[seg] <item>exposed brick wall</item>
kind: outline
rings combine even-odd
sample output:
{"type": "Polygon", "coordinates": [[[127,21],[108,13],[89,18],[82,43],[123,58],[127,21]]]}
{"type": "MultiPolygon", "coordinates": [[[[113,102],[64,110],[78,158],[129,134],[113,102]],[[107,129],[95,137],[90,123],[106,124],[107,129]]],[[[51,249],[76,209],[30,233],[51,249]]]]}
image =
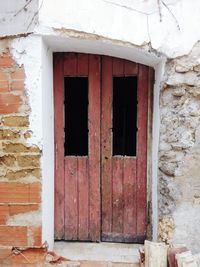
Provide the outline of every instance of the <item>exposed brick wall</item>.
{"type": "Polygon", "coordinates": [[[40,174],[40,149],[35,146],[31,146],[27,145],[27,139],[32,134],[29,130],[29,119],[28,112],[30,112],[26,95],[24,82],[25,80],[25,74],[23,66],[20,66],[14,61],[8,49],[0,56],[0,149],[0,236],[0,246],[13,246],[32,247],[41,245],[40,200],[41,191],[40,174]]]}

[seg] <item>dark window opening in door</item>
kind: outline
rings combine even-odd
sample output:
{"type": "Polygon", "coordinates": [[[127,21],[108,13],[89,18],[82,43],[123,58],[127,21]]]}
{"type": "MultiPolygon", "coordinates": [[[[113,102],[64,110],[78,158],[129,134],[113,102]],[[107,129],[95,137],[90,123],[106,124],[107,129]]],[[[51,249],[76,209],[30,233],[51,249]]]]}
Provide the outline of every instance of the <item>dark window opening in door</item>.
{"type": "Polygon", "coordinates": [[[133,76],[126,77],[113,77],[113,151],[113,155],[130,156],[136,156],[136,150],[137,128],[137,77],[133,76]]]}
{"type": "Polygon", "coordinates": [[[88,77],[65,77],[64,83],[65,93],[65,98],[64,102],[65,110],[65,130],[65,156],[84,156],[88,155],[88,77]]]}

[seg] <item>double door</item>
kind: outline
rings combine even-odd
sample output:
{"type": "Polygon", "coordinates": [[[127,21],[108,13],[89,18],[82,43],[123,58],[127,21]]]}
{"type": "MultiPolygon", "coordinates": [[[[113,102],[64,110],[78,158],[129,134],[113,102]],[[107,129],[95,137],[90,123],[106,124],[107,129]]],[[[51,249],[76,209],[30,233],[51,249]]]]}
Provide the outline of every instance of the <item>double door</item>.
{"type": "Polygon", "coordinates": [[[147,134],[149,81],[152,72],[149,67],[125,60],[105,56],[71,53],[56,53],[54,57],[54,89],[55,111],[55,239],[61,240],[127,242],[143,242],[146,236],[147,216],[147,196],[146,192],[147,176],[147,134]]]}

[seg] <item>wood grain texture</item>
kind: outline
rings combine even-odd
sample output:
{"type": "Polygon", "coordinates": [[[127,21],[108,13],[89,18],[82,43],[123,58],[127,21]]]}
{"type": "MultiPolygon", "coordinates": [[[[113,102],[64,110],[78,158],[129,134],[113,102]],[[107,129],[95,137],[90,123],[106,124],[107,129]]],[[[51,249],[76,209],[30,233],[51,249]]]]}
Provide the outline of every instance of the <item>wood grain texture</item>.
{"type": "Polygon", "coordinates": [[[95,241],[100,241],[100,210],[101,212],[100,205],[100,56],[93,55],[89,55],[89,110],[88,114],[89,132],[89,188],[90,192],[89,199],[89,234],[90,240],[95,241]]]}
{"type": "Polygon", "coordinates": [[[88,217],[89,213],[89,198],[88,169],[88,157],[78,157],[77,173],[78,179],[78,240],[88,240],[89,236],[88,237],[89,219],[88,217]]]}
{"type": "Polygon", "coordinates": [[[125,234],[136,235],[136,205],[137,201],[136,194],[136,159],[134,158],[124,158],[124,176],[123,180],[124,200],[124,217],[123,219],[124,223],[123,228],[124,226],[123,233],[125,234]]]}
{"type": "MultiPolygon", "coordinates": [[[[113,84],[112,86],[113,76],[119,76],[123,77],[131,75],[132,76],[138,75],[138,64],[128,61],[104,56],[102,59],[102,106],[101,129],[101,138],[102,184],[102,240],[112,242],[142,242],[144,239],[144,235],[139,235],[137,232],[137,167],[137,157],[116,156],[112,157],[112,96],[113,84]]],[[[134,91],[137,88],[133,88],[134,91]]],[[[143,214],[144,210],[141,211],[143,214]]]]}
{"type": "Polygon", "coordinates": [[[78,240],[78,161],[77,157],[69,156],[71,157],[65,157],[65,240],[78,240]]]}
{"type": "Polygon", "coordinates": [[[117,58],[112,58],[113,66],[113,73],[112,71],[113,76],[124,76],[124,60],[117,58]]]}
{"type": "Polygon", "coordinates": [[[54,80],[55,96],[55,126],[56,124],[55,130],[57,150],[56,159],[57,164],[56,177],[55,208],[55,229],[56,227],[55,235],[56,239],[75,240],[88,240],[89,236],[88,230],[89,224],[89,202],[88,195],[89,197],[88,166],[88,157],[80,157],[70,156],[64,157],[64,105],[63,107],[64,99],[64,76],[72,76],[76,77],[81,76],[88,76],[88,55],[86,54],[64,53],[66,54],[58,53],[58,60],[55,56],[55,63],[59,60],[59,61],[55,67],[55,76],[54,80]],[[61,175],[62,179],[58,179],[61,175]]]}
{"type": "Polygon", "coordinates": [[[137,152],[137,233],[145,235],[146,234],[147,214],[147,187],[146,189],[147,180],[146,182],[147,176],[147,131],[148,97],[148,79],[149,67],[142,65],[139,66],[138,85],[138,114],[137,125],[138,129],[137,152]]]}
{"type": "Polygon", "coordinates": [[[89,65],[88,58],[88,54],[78,54],[77,57],[77,75],[82,76],[88,76],[88,71],[89,65]]]}
{"type": "Polygon", "coordinates": [[[112,183],[113,193],[112,191],[113,196],[112,211],[113,215],[112,222],[112,229],[113,235],[123,233],[123,226],[124,222],[123,218],[125,206],[124,205],[123,185],[123,174],[124,168],[123,170],[124,158],[122,157],[113,157],[112,160],[113,167],[112,178],[112,183]]]}
{"type": "Polygon", "coordinates": [[[127,60],[125,60],[124,63],[124,74],[127,76],[134,76],[138,74],[138,64],[127,60]]]}
{"type": "Polygon", "coordinates": [[[102,174],[101,181],[102,189],[101,193],[102,201],[102,233],[111,232],[112,230],[112,57],[102,57],[102,102],[101,125],[101,168],[102,174]]]}
{"type": "Polygon", "coordinates": [[[64,187],[64,123],[63,125],[64,117],[64,109],[63,100],[64,102],[63,87],[64,82],[63,79],[63,56],[60,52],[54,55],[54,96],[55,116],[54,120],[55,126],[55,177],[56,175],[55,184],[55,238],[60,239],[64,238],[64,194],[65,196],[64,187]]]}
{"type": "Polygon", "coordinates": [[[64,76],[76,76],[77,74],[78,64],[77,59],[78,55],[75,53],[64,53],[64,76]]]}

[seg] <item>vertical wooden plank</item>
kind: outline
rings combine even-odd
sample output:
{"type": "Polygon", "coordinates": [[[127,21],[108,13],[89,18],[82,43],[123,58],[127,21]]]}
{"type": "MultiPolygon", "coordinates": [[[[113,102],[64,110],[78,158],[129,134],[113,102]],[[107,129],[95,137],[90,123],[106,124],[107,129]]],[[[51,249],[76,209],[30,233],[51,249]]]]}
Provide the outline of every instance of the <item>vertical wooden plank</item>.
{"type": "Polygon", "coordinates": [[[88,198],[89,194],[88,189],[88,158],[86,157],[78,157],[77,175],[78,177],[78,218],[78,240],[88,240],[88,229],[89,225],[88,218],[88,207],[89,203],[88,198]]]}
{"type": "Polygon", "coordinates": [[[65,158],[65,240],[77,240],[78,234],[78,191],[77,170],[77,157],[70,156],[65,158]]]}
{"type": "Polygon", "coordinates": [[[124,60],[122,59],[117,58],[113,58],[113,76],[123,76],[124,74],[124,60]]]}
{"type": "Polygon", "coordinates": [[[113,197],[113,212],[112,225],[113,239],[115,236],[115,234],[123,233],[123,220],[124,206],[123,187],[123,170],[124,158],[122,157],[113,157],[112,161],[113,166],[112,181],[113,193],[112,191],[113,197]]]}
{"type": "MultiPolygon", "coordinates": [[[[128,157],[124,157],[124,179],[123,183],[124,197],[124,219],[123,217],[124,223],[124,236],[130,236],[130,239],[134,239],[136,236],[136,221],[137,223],[136,214],[136,205],[137,201],[136,196],[136,159],[134,158],[128,157]]],[[[124,60],[124,75],[126,76],[133,75],[137,75],[138,73],[138,65],[137,63],[126,60],[124,60]]]]}
{"type": "Polygon", "coordinates": [[[126,76],[133,75],[137,75],[138,73],[138,65],[137,63],[126,60],[124,62],[124,72],[126,76]]]}
{"type": "Polygon", "coordinates": [[[64,56],[64,75],[67,76],[76,76],[77,74],[77,54],[75,53],[65,53],[64,56]]]}
{"type": "Polygon", "coordinates": [[[101,124],[102,122],[101,129],[101,151],[102,155],[101,160],[102,175],[101,179],[102,189],[102,234],[106,233],[110,233],[112,229],[112,158],[112,100],[112,57],[102,57],[102,105],[101,124]]]}
{"type": "Polygon", "coordinates": [[[55,239],[60,239],[64,238],[64,145],[63,147],[64,141],[64,102],[63,104],[64,99],[63,95],[64,93],[63,68],[63,53],[56,53],[54,56],[54,98],[55,116],[54,120],[55,126],[55,239]]]}
{"type": "Polygon", "coordinates": [[[132,158],[126,158],[125,156],[124,161],[124,178],[123,182],[124,198],[124,217],[123,219],[124,223],[124,227],[123,231],[125,235],[129,235],[134,236],[136,235],[136,159],[132,158]]]}
{"type": "Polygon", "coordinates": [[[88,74],[88,54],[77,54],[77,72],[78,76],[87,76],[88,74]]]}
{"type": "Polygon", "coordinates": [[[89,191],[90,195],[89,202],[89,214],[90,218],[89,225],[89,236],[92,241],[100,241],[100,57],[95,55],[89,55],[89,100],[90,98],[89,105],[89,110],[88,114],[89,118],[88,125],[89,123],[89,191]]]}
{"type": "Polygon", "coordinates": [[[148,76],[149,68],[143,65],[139,65],[138,88],[138,116],[137,125],[138,129],[137,146],[137,235],[146,235],[146,226],[147,200],[146,196],[147,194],[146,186],[147,164],[147,124],[148,102],[148,76]]]}

